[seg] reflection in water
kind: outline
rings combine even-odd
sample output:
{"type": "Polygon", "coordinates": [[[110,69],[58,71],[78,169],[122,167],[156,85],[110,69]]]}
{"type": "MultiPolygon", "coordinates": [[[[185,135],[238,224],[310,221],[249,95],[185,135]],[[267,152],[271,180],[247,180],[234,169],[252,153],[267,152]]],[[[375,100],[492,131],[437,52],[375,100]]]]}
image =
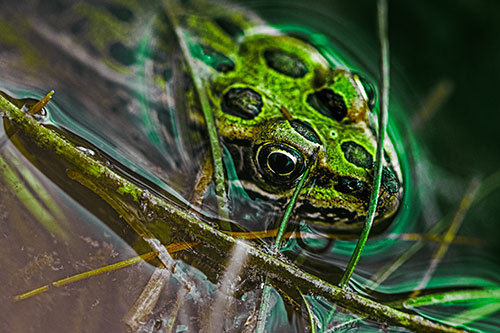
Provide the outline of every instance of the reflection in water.
{"type": "MultiPolygon", "coordinates": [[[[0,134],[0,186],[1,266],[5,274],[0,274],[0,324],[3,331],[123,331],[128,327],[133,330],[196,331],[203,329],[244,331],[255,328],[263,278],[246,270],[247,245],[240,243],[229,253],[220,253],[208,244],[193,245],[186,250],[169,253],[157,244],[164,257],[106,273],[52,288],[19,302],[13,302],[12,297],[76,274],[93,270],[152,251],[145,240],[137,236],[118,214],[95,194],[66,177],[65,165],[30,144],[4,119],[0,134]]],[[[56,94],[42,123],[67,137],[84,153],[92,156],[135,183],[214,224],[218,211],[213,180],[207,169],[209,154],[206,126],[183,57],[176,46],[160,4],[155,2],[118,4],[113,3],[56,1],[40,2],[34,7],[21,1],[0,7],[0,42],[4,51],[0,56],[0,89],[17,98],[41,98],[43,92],[54,88],[56,94]]],[[[362,294],[383,302],[399,301],[416,292],[422,295],[463,289],[498,288],[498,260],[489,254],[489,248],[464,234],[450,238],[452,221],[462,211],[463,225],[474,225],[474,202],[469,216],[459,204],[467,186],[449,175],[443,175],[426,159],[408,128],[406,118],[413,111],[405,107],[409,102],[404,99],[393,103],[392,135],[405,139],[395,143],[404,167],[406,194],[397,219],[386,231],[370,240],[353,278],[352,288],[362,294]]],[[[295,229],[282,251],[285,260],[331,283],[337,283],[356,242],[348,237],[326,233],[294,220],[295,229]]],[[[305,14],[290,7],[265,4],[264,10],[278,23],[287,23],[290,12],[298,23],[314,21],[319,32],[311,38],[334,65],[352,67],[375,78],[376,66],[368,61],[353,65],[344,60],[349,53],[363,54],[361,45],[352,45],[347,37],[331,31],[346,31],[345,26],[315,11],[305,14]],[[350,46],[332,52],[331,44],[350,46]]],[[[280,218],[283,202],[272,202],[248,196],[239,179],[229,151],[224,150],[231,228],[237,232],[273,230],[280,218]]],[[[467,303],[407,307],[427,317],[487,331],[500,321],[491,300],[476,299],[467,303]]],[[[310,324],[301,296],[292,286],[276,286],[271,296],[272,310],[268,327],[275,331],[305,331],[310,324]]],[[[360,318],[346,310],[330,304],[320,295],[305,295],[318,326],[338,330],[380,328],[379,324],[360,318]]],[[[170,242],[181,244],[193,241],[181,233],[173,236],[166,225],[156,223],[154,232],[170,242]]],[[[262,247],[273,242],[265,235],[252,243],[262,247]]],[[[312,34],[310,30],[283,24],[283,29],[312,34]]],[[[224,28],[238,32],[222,20],[224,28]]]]}

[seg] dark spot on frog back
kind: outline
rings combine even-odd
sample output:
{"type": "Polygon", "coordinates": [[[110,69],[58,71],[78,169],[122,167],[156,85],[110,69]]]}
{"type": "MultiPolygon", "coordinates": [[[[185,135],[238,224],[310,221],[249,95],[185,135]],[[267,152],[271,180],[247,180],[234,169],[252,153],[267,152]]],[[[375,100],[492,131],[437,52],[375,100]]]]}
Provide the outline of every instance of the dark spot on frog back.
{"type": "Polygon", "coordinates": [[[279,49],[272,48],[266,50],[263,55],[266,62],[269,67],[278,72],[287,76],[294,78],[300,78],[306,75],[308,71],[307,67],[301,59],[296,55],[286,51],[279,49]]]}
{"type": "Polygon", "coordinates": [[[80,35],[85,32],[88,31],[89,26],[89,22],[88,19],[89,18],[83,17],[73,22],[69,27],[69,31],[74,35],[80,35]]]}
{"type": "Polygon", "coordinates": [[[214,21],[227,35],[233,38],[235,38],[241,35],[243,35],[243,30],[240,26],[235,23],[230,19],[225,17],[218,17],[214,19],[214,21]]]}
{"type": "Polygon", "coordinates": [[[235,64],[229,57],[222,53],[209,46],[200,44],[193,47],[191,51],[194,57],[201,61],[207,65],[213,68],[219,72],[225,73],[231,71],[235,68],[235,64]]]}
{"type": "Polygon", "coordinates": [[[372,168],[373,164],[373,157],[364,147],[353,141],[346,141],[341,144],[341,148],[347,161],[359,167],[363,168],[368,169],[372,168]]]}
{"type": "Polygon", "coordinates": [[[345,176],[339,178],[334,186],[335,190],[336,190],[342,193],[353,195],[361,199],[361,200],[368,201],[370,194],[370,187],[367,183],[355,178],[345,176]]]}
{"type": "Polygon", "coordinates": [[[387,190],[390,194],[394,194],[399,192],[400,187],[400,183],[392,168],[386,166],[386,167],[383,168],[382,175],[382,184],[383,188],[387,190]]]}
{"type": "Polygon", "coordinates": [[[115,42],[110,45],[109,49],[109,53],[111,57],[119,63],[125,66],[130,66],[136,63],[137,59],[135,50],[125,45],[121,42],[115,42]]]}
{"type": "Polygon", "coordinates": [[[38,1],[38,8],[42,14],[46,13],[50,15],[55,15],[60,14],[67,10],[67,9],[73,5],[72,1],[62,0],[54,0],[52,1],[38,1]]]}
{"type": "Polygon", "coordinates": [[[134,19],[134,13],[128,8],[124,6],[117,3],[107,3],[105,7],[107,11],[111,14],[116,18],[121,21],[131,23],[134,19]]]}
{"type": "Polygon", "coordinates": [[[249,120],[255,118],[261,111],[263,104],[260,94],[252,89],[248,88],[232,88],[226,92],[222,98],[221,105],[221,109],[224,113],[242,118],[242,119],[249,120]]]}
{"type": "Polygon", "coordinates": [[[343,97],[332,90],[333,89],[325,88],[315,92],[308,95],[306,100],[309,105],[315,110],[325,116],[340,122],[347,114],[347,107],[343,97]]]}

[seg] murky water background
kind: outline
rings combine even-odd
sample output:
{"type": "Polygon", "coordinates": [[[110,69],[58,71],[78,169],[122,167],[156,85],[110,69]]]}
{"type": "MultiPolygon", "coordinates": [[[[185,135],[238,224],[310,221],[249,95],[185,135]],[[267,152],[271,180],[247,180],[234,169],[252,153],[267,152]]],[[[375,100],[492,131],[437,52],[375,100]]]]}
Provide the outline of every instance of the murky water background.
{"type": "MultiPolygon", "coordinates": [[[[390,2],[390,38],[393,63],[391,123],[392,134],[400,138],[397,147],[405,167],[406,191],[405,201],[397,220],[382,234],[370,240],[353,277],[352,287],[362,294],[384,301],[406,298],[414,289],[426,288],[435,291],[497,286],[500,282],[499,241],[498,176],[493,175],[500,167],[498,123],[496,100],[499,47],[494,4],[484,5],[465,1],[458,4],[423,2],[413,5],[390,2]],[[454,240],[428,280],[426,275],[443,238],[433,239],[377,287],[368,280],[385,267],[399,259],[435,223],[444,219],[446,229],[458,210],[460,202],[474,176],[481,180],[481,187],[454,240]],[[415,125],[427,97],[437,85],[449,89],[450,95],[436,112],[415,125]]],[[[0,328],[10,332],[43,331],[123,331],[128,329],[133,306],[153,273],[154,266],[144,262],[49,290],[25,300],[14,302],[12,297],[70,276],[124,260],[149,251],[147,247],[111,208],[91,192],[66,178],[63,170],[39,151],[23,150],[23,140],[10,132],[11,140],[0,139],[0,241],[2,273],[0,277],[0,328]]],[[[123,78],[94,65],[86,44],[80,49],[64,48],[60,33],[66,22],[60,1],[28,5],[13,3],[0,14],[0,42],[5,43],[8,34],[17,31],[26,38],[18,45],[28,57],[21,60],[6,49],[0,53],[0,89],[19,98],[41,98],[50,88],[57,91],[45,123],[77,135],[72,138],[88,153],[108,162],[111,167],[145,187],[180,205],[189,205],[197,170],[203,165],[204,133],[191,131],[178,110],[187,106],[176,100],[168,104],[186,84],[175,71],[170,74],[175,80],[165,98],[150,88],[155,61],[176,62],[176,58],[158,59],[149,57],[148,50],[159,43],[149,22],[148,10],[137,12],[138,22],[130,34],[142,46],[136,53],[135,80],[123,83],[123,78]],[[38,63],[36,72],[22,65],[24,61],[38,63]],[[166,139],[171,131],[178,131],[173,142],[166,139]],[[25,22],[37,25],[37,29],[31,31],[25,22]],[[138,93],[131,97],[129,88],[138,93]],[[77,63],[74,57],[84,54],[77,63]]],[[[351,3],[319,1],[306,5],[300,3],[241,1],[281,29],[318,33],[313,40],[333,57],[372,79],[377,79],[377,41],[375,33],[375,8],[368,0],[351,3]]],[[[226,272],[196,261],[198,248],[193,248],[178,256],[180,270],[196,285],[196,291],[186,295],[177,279],[169,278],[154,310],[143,324],[165,330],[171,318],[176,318],[171,331],[197,331],[218,314],[211,311],[221,295],[216,284],[226,272]]],[[[328,252],[315,253],[321,242],[301,243],[291,239],[283,252],[305,269],[333,283],[337,282],[355,245],[354,240],[336,240],[328,252]]],[[[259,287],[243,281],[241,285],[243,297],[234,301],[224,324],[239,331],[259,302],[259,287]]],[[[307,331],[307,314],[295,311],[274,293],[276,303],[269,326],[272,331],[307,331]]],[[[258,230],[273,223],[277,212],[263,202],[253,204],[250,216],[242,213],[236,223],[249,230],[258,230]]],[[[340,331],[378,329],[379,325],[366,321],[348,323],[354,315],[337,311],[334,319],[340,331]]],[[[446,319],[466,308],[456,306],[427,306],[413,310],[432,319],[446,319]]],[[[316,315],[324,327],[331,307],[322,297],[307,297],[316,315]]],[[[499,313],[493,313],[465,327],[489,332],[500,325],[499,313]]],[[[209,220],[217,212],[208,201],[203,214],[209,220]]],[[[6,138],[7,126],[1,129],[0,138],[6,138]]]]}

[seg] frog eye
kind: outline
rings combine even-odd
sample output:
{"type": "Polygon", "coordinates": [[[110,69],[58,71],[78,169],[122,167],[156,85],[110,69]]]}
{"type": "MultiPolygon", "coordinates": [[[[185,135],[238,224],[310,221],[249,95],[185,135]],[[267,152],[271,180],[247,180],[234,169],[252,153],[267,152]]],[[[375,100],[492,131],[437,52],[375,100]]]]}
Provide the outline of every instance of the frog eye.
{"type": "Polygon", "coordinates": [[[249,120],[255,118],[260,112],[262,108],[263,104],[260,94],[249,88],[232,88],[226,92],[222,98],[221,105],[221,109],[224,113],[242,118],[242,119],[249,120]]]}
{"type": "Polygon", "coordinates": [[[373,109],[376,103],[376,89],[371,81],[368,80],[362,76],[358,75],[357,73],[354,77],[358,84],[359,85],[360,85],[364,92],[367,103],[370,109],[373,109]]]}
{"type": "Polygon", "coordinates": [[[264,54],[264,58],[268,66],[278,72],[287,76],[294,78],[300,78],[304,76],[308,71],[306,66],[299,57],[291,53],[278,49],[272,49],[265,50],[264,54]]]}
{"type": "Polygon", "coordinates": [[[307,103],[314,109],[323,115],[338,121],[341,121],[347,114],[347,108],[343,97],[332,90],[328,88],[323,89],[315,92],[307,96],[307,103]]]}
{"type": "Polygon", "coordinates": [[[275,184],[284,184],[293,182],[303,173],[305,164],[303,156],[294,148],[284,144],[271,143],[261,146],[258,150],[256,156],[257,164],[264,177],[269,181],[275,184]]]}

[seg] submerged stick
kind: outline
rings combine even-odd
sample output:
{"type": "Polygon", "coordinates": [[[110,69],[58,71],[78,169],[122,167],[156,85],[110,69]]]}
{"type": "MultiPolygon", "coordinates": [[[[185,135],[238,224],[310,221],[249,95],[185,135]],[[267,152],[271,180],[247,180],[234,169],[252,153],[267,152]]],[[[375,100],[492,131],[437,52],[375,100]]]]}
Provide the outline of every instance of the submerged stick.
{"type": "MultiPolygon", "coordinates": [[[[95,191],[114,208],[124,212],[128,210],[131,215],[136,215],[139,210],[143,215],[154,216],[154,222],[164,223],[173,229],[180,230],[201,241],[206,242],[221,251],[210,252],[205,255],[219,256],[230,251],[237,242],[234,238],[219,231],[203,221],[193,213],[187,212],[174,204],[163,199],[140,187],[116,173],[104,164],[81,152],[71,143],[52,130],[41,125],[30,115],[26,114],[2,96],[0,96],[0,108],[25,138],[44,150],[53,152],[69,168],[74,169],[79,175],[78,179],[91,189],[95,191]]],[[[324,281],[296,267],[262,251],[253,246],[245,244],[248,252],[248,266],[256,273],[270,277],[285,285],[299,287],[304,294],[321,295],[329,301],[376,321],[415,330],[431,332],[464,332],[458,329],[431,321],[420,316],[406,313],[340,288],[324,281]]],[[[146,226],[151,223],[149,219],[140,223],[146,226]]]]}

